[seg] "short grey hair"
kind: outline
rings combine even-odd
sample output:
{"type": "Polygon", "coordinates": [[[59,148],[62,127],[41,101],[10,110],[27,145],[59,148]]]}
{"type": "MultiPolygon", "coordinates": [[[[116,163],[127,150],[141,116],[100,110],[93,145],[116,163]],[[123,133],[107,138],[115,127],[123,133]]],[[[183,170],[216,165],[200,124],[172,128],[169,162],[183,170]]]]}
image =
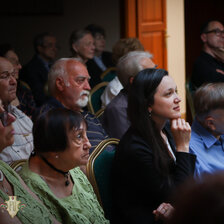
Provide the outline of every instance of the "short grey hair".
{"type": "Polygon", "coordinates": [[[76,58],[62,58],[58,60],[52,65],[50,70],[48,74],[48,88],[49,92],[53,97],[55,93],[56,84],[55,86],[57,77],[62,77],[66,85],[68,85],[68,79],[67,66],[67,62],[72,60],[80,62],[83,64],[83,63],[82,59],[76,58]]]}
{"type": "Polygon", "coordinates": [[[152,54],[148,53],[150,52],[142,51],[131,51],[119,59],[119,60],[116,67],[117,74],[120,81],[124,87],[128,85],[129,83],[130,77],[133,77],[137,75],[138,73],[139,72],[144,69],[142,65],[141,64],[141,60],[145,58],[152,58],[152,54]]]}
{"type": "Polygon", "coordinates": [[[197,118],[199,118],[199,120],[203,120],[206,116],[208,116],[211,111],[218,109],[224,109],[224,83],[209,83],[207,84],[203,84],[200,88],[199,87],[195,93],[194,98],[194,106],[197,118]]]}

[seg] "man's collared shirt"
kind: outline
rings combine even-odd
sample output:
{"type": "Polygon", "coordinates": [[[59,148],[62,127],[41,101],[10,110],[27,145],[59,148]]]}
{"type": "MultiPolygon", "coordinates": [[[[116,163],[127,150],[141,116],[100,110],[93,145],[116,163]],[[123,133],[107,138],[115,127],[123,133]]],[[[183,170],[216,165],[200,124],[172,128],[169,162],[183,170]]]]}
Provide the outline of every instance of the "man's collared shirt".
{"type": "Polygon", "coordinates": [[[195,174],[196,177],[200,177],[202,173],[212,173],[216,171],[223,170],[224,170],[224,135],[221,135],[219,140],[216,138],[207,130],[196,120],[195,119],[192,125],[192,130],[190,144],[190,152],[196,155],[197,157],[196,161],[195,174]]]}
{"type": "Polygon", "coordinates": [[[10,111],[16,118],[16,120],[12,123],[15,132],[14,137],[14,143],[10,146],[6,147],[0,154],[0,159],[9,164],[14,161],[24,159],[28,159],[30,155],[33,150],[33,139],[32,130],[33,124],[30,118],[27,116],[21,111],[14,106],[11,106],[11,111],[10,111]]]}

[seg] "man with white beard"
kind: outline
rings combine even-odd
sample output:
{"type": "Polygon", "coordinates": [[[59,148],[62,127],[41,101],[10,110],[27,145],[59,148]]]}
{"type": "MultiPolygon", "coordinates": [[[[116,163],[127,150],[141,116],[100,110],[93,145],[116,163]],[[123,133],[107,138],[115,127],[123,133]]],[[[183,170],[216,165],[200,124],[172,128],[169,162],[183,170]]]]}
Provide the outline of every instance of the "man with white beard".
{"type": "Polygon", "coordinates": [[[97,144],[108,137],[99,121],[95,116],[90,113],[86,111],[82,111],[82,108],[86,106],[88,102],[88,97],[90,89],[89,81],[90,77],[87,70],[86,66],[82,63],[80,59],[74,58],[61,58],[54,63],[51,68],[48,74],[48,86],[49,92],[52,96],[45,105],[43,105],[40,111],[41,114],[46,112],[53,108],[64,107],[74,111],[80,111],[83,115],[86,120],[88,125],[87,130],[87,136],[92,146],[90,150],[90,154],[92,152],[97,144]]]}

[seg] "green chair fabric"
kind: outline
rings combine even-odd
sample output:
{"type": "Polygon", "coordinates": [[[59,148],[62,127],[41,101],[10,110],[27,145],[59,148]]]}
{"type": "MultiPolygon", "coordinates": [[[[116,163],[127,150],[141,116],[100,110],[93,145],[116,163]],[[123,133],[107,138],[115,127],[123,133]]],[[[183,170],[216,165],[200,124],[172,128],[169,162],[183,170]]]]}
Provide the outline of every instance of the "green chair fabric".
{"type": "Polygon", "coordinates": [[[109,68],[101,74],[101,77],[102,81],[110,82],[111,81],[115,78],[117,74],[116,73],[116,68],[114,67],[110,67],[112,68],[109,68]]]}
{"type": "Polygon", "coordinates": [[[101,109],[102,101],[101,103],[101,98],[100,98],[106,87],[108,83],[109,82],[102,82],[98,84],[90,91],[88,103],[88,109],[91,113],[95,114],[101,109]]]}
{"type": "Polygon", "coordinates": [[[112,139],[107,139],[98,144],[98,145],[90,156],[89,161],[87,165],[87,176],[89,179],[93,187],[99,201],[104,210],[105,214],[105,216],[109,221],[111,218],[112,205],[111,184],[110,182],[111,178],[111,172],[113,157],[114,159],[115,150],[108,150],[107,147],[113,145],[115,145],[119,143],[119,139],[111,138],[112,139]]]}

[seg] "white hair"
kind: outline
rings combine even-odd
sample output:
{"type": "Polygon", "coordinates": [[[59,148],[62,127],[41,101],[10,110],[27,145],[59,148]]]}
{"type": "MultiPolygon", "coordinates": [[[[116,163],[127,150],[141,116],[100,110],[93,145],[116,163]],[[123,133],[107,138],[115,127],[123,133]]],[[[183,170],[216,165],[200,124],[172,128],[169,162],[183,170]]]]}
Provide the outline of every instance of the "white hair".
{"type": "Polygon", "coordinates": [[[77,61],[83,63],[82,59],[78,58],[62,58],[58,60],[52,65],[52,66],[48,74],[48,89],[50,94],[54,96],[55,92],[56,85],[55,84],[57,77],[62,77],[64,81],[66,86],[69,86],[70,84],[68,81],[68,77],[67,68],[66,66],[68,61],[77,61]]]}
{"type": "Polygon", "coordinates": [[[144,68],[141,63],[141,60],[145,58],[150,58],[150,59],[154,56],[148,52],[144,51],[131,51],[120,58],[117,64],[116,69],[118,76],[118,77],[120,81],[124,87],[128,85],[130,78],[136,76],[138,73],[139,72],[144,69],[144,68]]]}

